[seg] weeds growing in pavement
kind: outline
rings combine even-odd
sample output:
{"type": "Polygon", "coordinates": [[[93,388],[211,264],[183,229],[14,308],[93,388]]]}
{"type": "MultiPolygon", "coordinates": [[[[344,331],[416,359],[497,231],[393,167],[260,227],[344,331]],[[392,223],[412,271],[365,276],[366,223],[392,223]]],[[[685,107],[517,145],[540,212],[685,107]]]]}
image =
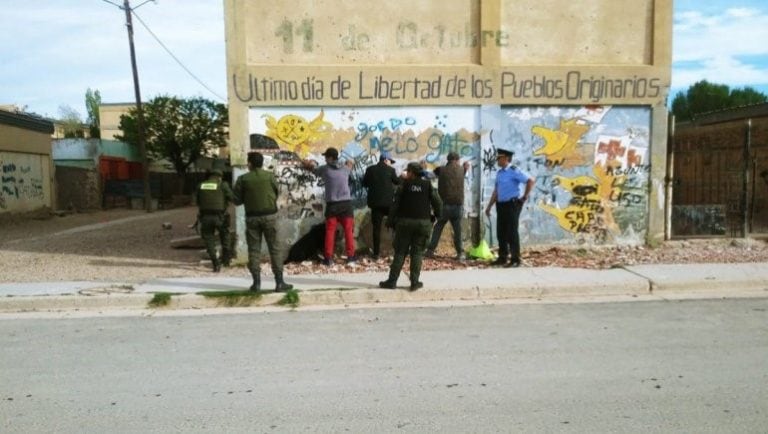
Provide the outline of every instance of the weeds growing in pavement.
{"type": "Polygon", "coordinates": [[[165,292],[160,292],[154,294],[153,298],[148,302],[148,306],[153,308],[164,307],[170,304],[171,297],[176,294],[165,292]]]}
{"type": "Polygon", "coordinates": [[[230,307],[244,307],[251,306],[262,298],[261,293],[248,290],[233,290],[231,291],[209,291],[199,292],[196,294],[209,298],[218,300],[219,305],[230,307]]]}
{"type": "Polygon", "coordinates": [[[285,306],[290,306],[294,308],[299,305],[300,299],[298,292],[295,290],[289,290],[282,299],[277,302],[278,305],[285,306]]]}

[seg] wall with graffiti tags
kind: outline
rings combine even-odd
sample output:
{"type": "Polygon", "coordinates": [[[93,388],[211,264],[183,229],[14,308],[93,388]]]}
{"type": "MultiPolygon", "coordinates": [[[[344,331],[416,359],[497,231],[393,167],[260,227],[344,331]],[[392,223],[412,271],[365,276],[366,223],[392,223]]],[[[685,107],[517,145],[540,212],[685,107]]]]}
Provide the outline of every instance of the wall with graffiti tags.
{"type": "MultiPolygon", "coordinates": [[[[521,235],[524,244],[644,244],[648,222],[650,170],[650,108],[599,106],[565,107],[520,107],[484,106],[478,107],[253,108],[249,112],[250,134],[270,137],[278,148],[264,151],[280,186],[280,208],[283,215],[294,222],[295,236],[299,236],[305,219],[322,220],[323,187],[315,176],[300,167],[299,160],[311,158],[323,164],[322,152],[330,145],[340,150],[342,160],[354,160],[352,187],[358,230],[367,223],[366,192],[360,183],[365,169],[378,161],[381,151],[389,151],[396,161],[394,166],[400,173],[409,161],[420,161],[430,170],[445,163],[447,154],[453,150],[472,165],[465,178],[465,218],[481,217],[482,234],[491,245],[496,245],[495,212],[487,219],[482,212],[492,193],[497,170],[495,155],[498,148],[514,151],[513,163],[536,179],[536,185],[521,216],[521,235]]],[[[465,242],[475,235],[466,230],[465,242]]]]}
{"type": "MultiPolygon", "coordinates": [[[[402,107],[394,108],[367,107],[357,108],[252,108],[249,115],[251,134],[267,136],[277,143],[280,152],[263,150],[280,186],[279,206],[283,215],[300,223],[305,218],[323,218],[323,187],[316,176],[300,167],[299,160],[312,159],[324,165],[323,152],[331,145],[340,151],[340,159],[354,161],[351,185],[359,228],[367,220],[366,191],[362,184],[362,178],[367,167],[377,163],[381,152],[388,151],[396,162],[392,165],[400,174],[409,161],[420,161],[428,171],[445,164],[448,152],[456,152],[473,166],[479,167],[480,158],[479,107],[402,107]]],[[[477,214],[477,208],[479,179],[475,176],[479,171],[468,171],[465,180],[465,214],[477,214]]]]}
{"type": "MultiPolygon", "coordinates": [[[[485,110],[484,120],[496,126],[482,143],[482,201],[486,204],[492,193],[497,169],[495,158],[496,148],[503,148],[514,152],[513,164],[536,179],[535,187],[521,215],[520,232],[523,244],[623,244],[638,245],[644,243],[648,222],[650,167],[649,135],[651,122],[649,107],[586,106],[582,107],[551,107],[503,107],[498,110],[485,110]]],[[[486,239],[495,245],[495,213],[484,221],[486,239]]]]}
{"type": "Polygon", "coordinates": [[[0,151],[0,213],[9,212],[24,212],[38,209],[50,205],[50,174],[48,169],[49,161],[48,156],[11,152],[0,151]]]}

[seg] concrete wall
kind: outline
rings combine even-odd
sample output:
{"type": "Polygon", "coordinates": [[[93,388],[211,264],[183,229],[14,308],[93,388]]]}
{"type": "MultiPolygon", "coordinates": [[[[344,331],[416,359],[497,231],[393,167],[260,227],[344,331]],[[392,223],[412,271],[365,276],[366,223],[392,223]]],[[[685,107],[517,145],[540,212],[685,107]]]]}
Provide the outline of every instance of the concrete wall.
{"type": "Polygon", "coordinates": [[[0,212],[26,212],[52,206],[50,157],[46,155],[0,151],[0,212]]]}
{"type": "MultiPolygon", "coordinates": [[[[560,107],[525,107],[505,106],[500,109],[488,109],[482,119],[499,117],[498,130],[483,124],[483,130],[489,132],[482,149],[482,184],[483,203],[487,203],[492,192],[497,169],[495,155],[498,147],[514,151],[513,164],[536,178],[536,186],[521,216],[521,237],[524,244],[644,244],[647,233],[650,188],[650,109],[645,107],[610,106],[560,107]]],[[[495,215],[485,221],[486,235],[495,232],[495,215]]]]}
{"type": "MultiPolygon", "coordinates": [[[[471,107],[449,107],[265,108],[253,108],[250,112],[251,133],[273,137],[282,150],[294,154],[292,159],[275,160],[273,165],[281,190],[279,205],[282,214],[289,219],[322,218],[323,190],[316,177],[295,164],[301,157],[323,162],[321,154],[330,142],[339,147],[342,159],[354,160],[352,191],[359,217],[358,227],[366,223],[366,192],[360,183],[366,167],[377,162],[381,151],[389,151],[397,162],[393,165],[400,173],[410,161],[420,161],[430,170],[445,163],[448,152],[456,152],[473,167],[465,177],[465,217],[477,219],[492,193],[497,169],[495,157],[497,147],[515,151],[514,163],[537,179],[537,185],[522,217],[523,239],[527,244],[642,244],[645,239],[649,204],[650,152],[650,109],[645,107],[543,107],[487,106],[483,109],[471,107]],[[280,128],[289,124],[294,125],[294,129],[280,128]],[[303,130],[301,135],[288,132],[303,130]]],[[[495,213],[489,220],[484,219],[486,239],[494,245],[495,213]]]]}
{"type": "MultiPolygon", "coordinates": [[[[52,175],[53,167],[50,156],[51,150],[51,133],[44,128],[30,129],[12,125],[0,123],[0,213],[33,211],[45,207],[51,207],[54,199],[52,175]]],[[[23,122],[25,116],[20,115],[19,121],[23,122]]]]}
{"type": "Polygon", "coordinates": [[[121,135],[122,133],[119,129],[120,118],[123,114],[127,114],[131,108],[135,107],[135,103],[114,103],[110,104],[101,104],[99,107],[100,133],[100,137],[105,140],[116,140],[115,135],[121,135]]]}
{"type": "MultiPolygon", "coordinates": [[[[309,10],[258,0],[225,0],[230,121],[230,156],[236,175],[242,172],[253,132],[273,137],[282,150],[317,159],[326,146],[336,146],[356,162],[356,177],[375,159],[382,148],[394,152],[398,168],[412,160],[425,161],[429,167],[443,163],[446,152],[457,150],[474,166],[465,183],[467,217],[482,220],[483,236],[492,241],[492,221],[480,217],[496,170],[489,157],[499,146],[516,152],[516,161],[538,179],[536,193],[523,214],[523,242],[550,244],[638,244],[663,240],[663,182],[666,160],[666,99],[670,82],[672,1],[668,0],[604,0],[566,1],[465,0],[422,2],[397,0],[375,5],[334,0],[317,0],[309,10]],[[290,130],[295,124],[305,129],[298,134],[290,130]]],[[[306,218],[320,218],[320,189],[312,178],[295,172],[289,162],[275,167],[284,189],[285,222],[294,235],[306,229],[306,218]]],[[[359,214],[364,213],[363,190],[355,188],[359,214]]]]}
{"type": "Polygon", "coordinates": [[[93,162],[93,165],[97,165],[100,157],[105,156],[123,158],[127,161],[136,162],[142,161],[139,154],[135,147],[124,142],[114,140],[98,139],[57,139],[53,141],[51,154],[55,162],[74,161],[84,161],[89,160],[93,162]]]}

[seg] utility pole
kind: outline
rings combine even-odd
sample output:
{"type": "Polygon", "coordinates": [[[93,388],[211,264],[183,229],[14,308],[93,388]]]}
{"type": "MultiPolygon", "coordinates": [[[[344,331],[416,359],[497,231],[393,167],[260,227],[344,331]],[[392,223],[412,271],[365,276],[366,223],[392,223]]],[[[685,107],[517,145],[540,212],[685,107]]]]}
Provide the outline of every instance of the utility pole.
{"type": "Polygon", "coordinates": [[[137,120],[137,139],[142,162],[143,189],[144,193],[144,204],[146,212],[152,212],[152,202],[146,146],[144,140],[143,113],[139,82],[133,37],[132,12],[130,5],[129,0],[124,0],[123,8],[126,15],[126,24],[128,33],[131,61],[133,76],[136,104],[137,120]]]}

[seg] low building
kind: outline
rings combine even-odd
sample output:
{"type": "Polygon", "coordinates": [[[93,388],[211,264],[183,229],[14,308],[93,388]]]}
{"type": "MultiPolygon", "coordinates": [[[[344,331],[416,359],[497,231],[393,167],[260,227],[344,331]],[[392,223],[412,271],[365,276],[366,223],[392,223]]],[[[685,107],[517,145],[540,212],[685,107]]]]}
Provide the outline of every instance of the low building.
{"type": "Polygon", "coordinates": [[[51,136],[54,130],[53,123],[41,117],[21,112],[0,109],[0,213],[19,212],[27,212],[52,207],[55,202],[53,183],[53,165],[51,155],[51,136]]]}

